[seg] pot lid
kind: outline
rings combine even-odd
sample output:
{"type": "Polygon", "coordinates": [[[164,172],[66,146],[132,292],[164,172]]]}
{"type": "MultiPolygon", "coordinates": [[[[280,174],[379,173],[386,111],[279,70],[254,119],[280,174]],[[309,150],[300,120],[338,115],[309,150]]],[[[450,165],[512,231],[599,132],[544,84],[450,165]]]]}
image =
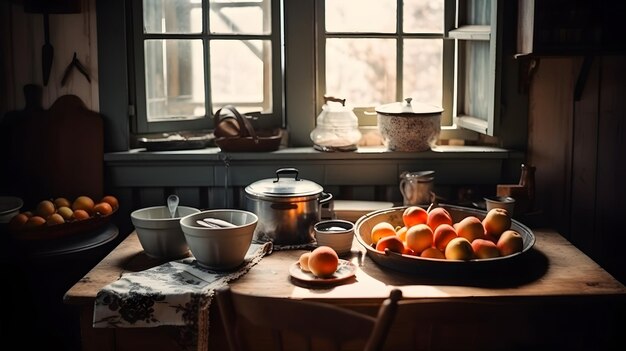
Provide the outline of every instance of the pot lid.
{"type": "Polygon", "coordinates": [[[323,192],[323,187],[316,183],[311,181],[299,178],[299,171],[295,168],[281,168],[276,171],[276,179],[265,179],[257,181],[249,185],[245,189],[246,193],[254,196],[261,197],[267,196],[276,197],[283,197],[306,196],[317,195],[323,192]],[[295,177],[286,177],[285,174],[295,174],[295,177]]]}
{"type": "Polygon", "coordinates": [[[437,114],[443,112],[442,108],[438,106],[417,102],[412,102],[412,98],[406,98],[404,102],[398,102],[382,105],[375,108],[376,112],[384,114],[393,114],[391,115],[400,114],[437,114]]]}

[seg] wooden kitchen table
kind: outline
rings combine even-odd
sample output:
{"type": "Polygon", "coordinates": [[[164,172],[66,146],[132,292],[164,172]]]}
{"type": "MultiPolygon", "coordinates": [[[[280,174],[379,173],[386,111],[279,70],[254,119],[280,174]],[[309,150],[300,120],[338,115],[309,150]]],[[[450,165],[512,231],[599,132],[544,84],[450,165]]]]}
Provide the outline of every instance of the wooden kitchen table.
{"type": "MultiPolygon", "coordinates": [[[[245,275],[230,284],[234,292],[287,298],[320,300],[373,314],[392,288],[401,288],[405,299],[420,299],[491,301],[501,303],[504,309],[510,309],[510,319],[476,323],[473,316],[464,316],[461,310],[452,312],[465,322],[444,334],[438,334],[432,325],[423,328],[430,337],[420,348],[436,349],[438,335],[454,348],[470,345],[488,349],[536,349],[549,347],[559,349],[605,349],[616,344],[625,349],[626,343],[620,328],[626,321],[626,287],[555,231],[535,228],[536,245],[516,262],[513,272],[466,277],[427,277],[398,272],[379,266],[365,254],[365,249],[354,239],[351,256],[345,257],[358,265],[356,277],[334,287],[305,286],[289,277],[289,268],[304,250],[276,251],[265,257],[245,275]],[[508,336],[501,336],[515,324],[513,332],[517,337],[508,344],[508,336]],[[521,326],[513,321],[527,321],[521,326]]],[[[115,249],[64,295],[64,303],[78,306],[81,311],[81,329],[83,350],[131,350],[146,349],[155,350],[180,348],[180,328],[174,327],[139,328],[92,328],[94,298],[102,287],[118,279],[122,273],[146,269],[162,263],[149,258],[143,252],[134,231],[115,249]]],[[[387,350],[416,349],[408,346],[414,336],[403,327],[411,324],[411,319],[396,322],[387,341],[387,350]]],[[[209,345],[211,350],[227,350],[217,307],[213,304],[210,311],[209,345]]],[[[256,328],[250,330],[249,335],[261,346],[269,334],[256,328]]]]}

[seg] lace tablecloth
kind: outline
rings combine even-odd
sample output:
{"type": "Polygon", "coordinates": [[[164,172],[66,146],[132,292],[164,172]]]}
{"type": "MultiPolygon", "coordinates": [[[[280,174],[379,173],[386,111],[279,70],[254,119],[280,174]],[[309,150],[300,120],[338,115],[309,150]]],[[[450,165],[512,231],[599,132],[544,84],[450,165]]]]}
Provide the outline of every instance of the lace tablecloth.
{"type": "Polygon", "coordinates": [[[272,252],[273,246],[271,242],[260,244],[252,244],[242,265],[236,271],[222,272],[212,271],[201,267],[193,257],[173,261],[139,272],[125,273],[116,281],[102,288],[97,295],[94,308],[93,328],[127,328],[167,326],[185,326],[184,331],[188,334],[185,339],[196,339],[198,348],[204,348],[208,339],[208,312],[215,289],[225,285],[229,282],[245,274],[267,254],[272,252]],[[197,338],[192,337],[197,333],[197,338]]]}

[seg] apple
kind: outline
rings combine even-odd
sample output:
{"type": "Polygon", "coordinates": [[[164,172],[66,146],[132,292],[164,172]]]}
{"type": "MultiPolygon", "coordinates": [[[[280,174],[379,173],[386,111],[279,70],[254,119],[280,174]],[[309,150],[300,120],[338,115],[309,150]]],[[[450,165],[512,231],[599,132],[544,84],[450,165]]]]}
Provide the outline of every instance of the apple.
{"type": "Polygon", "coordinates": [[[500,252],[495,243],[487,239],[479,239],[474,240],[471,244],[475,256],[480,259],[499,257],[500,256],[500,252]]]}
{"type": "Polygon", "coordinates": [[[514,254],[522,251],[524,243],[523,242],[523,237],[517,231],[511,230],[506,230],[500,236],[496,245],[500,252],[501,256],[506,256],[514,254]]]}
{"type": "Polygon", "coordinates": [[[498,237],[506,230],[510,229],[512,221],[508,211],[502,208],[492,208],[486,215],[482,222],[485,229],[485,233],[491,236],[498,237]]]}
{"type": "Polygon", "coordinates": [[[454,227],[459,237],[466,238],[470,243],[474,240],[478,238],[483,238],[485,235],[485,230],[481,221],[481,220],[474,216],[467,216],[457,223],[455,223],[454,227]]]}
{"type": "Polygon", "coordinates": [[[468,239],[462,237],[458,237],[451,240],[448,244],[446,248],[444,253],[446,259],[451,260],[469,260],[473,258],[474,254],[471,244],[468,239]]]}

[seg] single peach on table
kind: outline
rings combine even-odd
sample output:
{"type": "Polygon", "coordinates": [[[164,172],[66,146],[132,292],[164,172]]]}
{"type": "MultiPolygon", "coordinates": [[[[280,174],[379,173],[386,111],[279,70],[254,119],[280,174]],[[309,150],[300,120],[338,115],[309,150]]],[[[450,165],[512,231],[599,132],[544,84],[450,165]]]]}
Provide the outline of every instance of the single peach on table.
{"type": "Polygon", "coordinates": [[[424,208],[417,206],[408,206],[404,211],[402,216],[403,222],[405,226],[410,227],[419,224],[426,224],[428,217],[428,212],[424,208]]]}
{"type": "Polygon", "coordinates": [[[469,260],[474,257],[474,253],[471,244],[468,239],[462,237],[458,237],[451,240],[448,244],[446,248],[444,253],[446,259],[451,260],[469,260]]]}
{"type": "Polygon", "coordinates": [[[442,224],[435,229],[433,233],[433,246],[443,252],[450,241],[454,238],[458,237],[457,233],[453,226],[449,224],[442,224]]]}
{"type": "Polygon", "coordinates": [[[315,276],[325,278],[333,275],[337,269],[339,260],[337,254],[331,247],[325,246],[320,246],[311,251],[309,256],[308,263],[308,268],[315,276]]]}
{"type": "Polygon", "coordinates": [[[483,226],[487,235],[491,235],[495,237],[499,237],[504,231],[510,229],[512,221],[510,216],[507,210],[502,208],[493,208],[487,213],[485,217],[482,221],[483,226]]]}
{"type": "Polygon", "coordinates": [[[412,226],[407,230],[406,239],[406,246],[414,251],[419,255],[426,249],[433,246],[433,232],[428,225],[424,224],[419,224],[412,226]]]}
{"type": "Polygon", "coordinates": [[[428,211],[427,225],[434,231],[439,225],[444,224],[452,225],[453,221],[450,214],[445,208],[441,207],[434,207],[429,213],[428,211]]]}
{"type": "Polygon", "coordinates": [[[467,239],[470,243],[474,240],[478,238],[483,238],[485,234],[485,230],[481,221],[481,220],[474,216],[467,216],[453,226],[457,233],[459,237],[463,237],[467,239]]]}
{"type": "Polygon", "coordinates": [[[435,247],[431,247],[426,249],[420,254],[420,257],[429,258],[441,259],[445,259],[445,255],[442,251],[435,247]]]}
{"type": "Polygon", "coordinates": [[[500,253],[495,243],[487,239],[483,239],[479,238],[471,242],[471,245],[475,256],[480,259],[500,257],[500,253]]]}
{"type": "Polygon", "coordinates": [[[372,228],[371,233],[371,240],[374,245],[382,238],[388,236],[396,236],[396,231],[394,226],[388,222],[383,221],[378,223],[372,228]]]}
{"type": "Polygon", "coordinates": [[[404,243],[396,236],[388,236],[382,238],[378,241],[376,246],[376,250],[384,252],[386,248],[394,252],[400,253],[404,253],[405,249],[404,243]]]}
{"type": "Polygon", "coordinates": [[[500,252],[501,256],[506,256],[514,254],[522,251],[524,243],[522,235],[516,231],[512,230],[507,230],[501,234],[496,245],[500,252]]]}

